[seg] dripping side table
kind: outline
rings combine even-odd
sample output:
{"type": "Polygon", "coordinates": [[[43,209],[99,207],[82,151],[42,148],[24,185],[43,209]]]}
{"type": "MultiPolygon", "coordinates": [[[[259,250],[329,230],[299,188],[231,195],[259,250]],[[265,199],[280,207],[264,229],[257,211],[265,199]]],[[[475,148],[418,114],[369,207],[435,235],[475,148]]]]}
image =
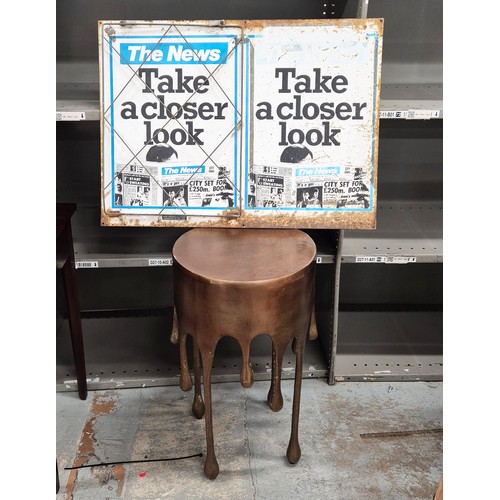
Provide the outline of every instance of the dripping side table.
{"type": "Polygon", "coordinates": [[[180,344],[181,373],[180,386],[185,391],[192,389],[192,381],[187,362],[186,343],[187,334],[193,338],[193,365],[195,390],[192,412],[198,418],[205,416],[207,451],[204,472],[209,479],[215,479],[220,471],[214,451],[211,393],[211,369],[217,342],[224,336],[232,336],[240,344],[243,358],[240,380],[244,387],[252,386],[254,378],[250,360],[250,344],[257,335],[266,334],[272,338],[272,378],[267,400],[272,411],[278,411],[284,406],[280,387],[283,354],[291,341],[296,360],[291,435],[286,455],[290,463],[296,463],[301,457],[298,434],[303,352],[306,338],[313,339],[317,337],[317,332],[314,309],[314,282],[316,247],[314,242],[304,231],[280,229],[236,229],[196,228],[182,235],[175,243],[173,249],[174,295],[174,317],[171,341],[180,344]],[[201,374],[203,374],[203,397],[201,391],[201,374]]]}

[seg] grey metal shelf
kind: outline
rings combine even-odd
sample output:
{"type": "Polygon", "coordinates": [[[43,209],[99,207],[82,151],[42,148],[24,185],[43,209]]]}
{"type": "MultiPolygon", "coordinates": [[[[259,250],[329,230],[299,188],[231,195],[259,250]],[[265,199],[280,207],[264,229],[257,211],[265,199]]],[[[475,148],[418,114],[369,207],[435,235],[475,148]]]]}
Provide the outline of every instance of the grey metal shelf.
{"type": "MultiPolygon", "coordinates": [[[[75,250],[75,264],[77,269],[108,268],[141,267],[168,266],[172,266],[172,252],[140,254],[136,255],[123,253],[109,254],[96,254],[85,252],[75,250]]],[[[318,252],[316,258],[317,264],[329,264],[334,262],[335,256],[332,254],[327,254],[322,252],[318,252]]]]}
{"type": "MultiPolygon", "coordinates": [[[[373,231],[345,231],[342,253],[342,263],[354,263],[358,262],[398,264],[405,263],[439,263],[443,261],[442,220],[442,204],[434,202],[379,202],[377,228],[373,231]]],[[[188,229],[177,228],[108,228],[99,225],[99,207],[84,207],[79,207],[72,221],[75,250],[76,268],[136,267],[145,267],[157,265],[172,265],[171,249],[176,239],[188,229]]],[[[317,264],[332,264],[335,260],[334,250],[327,241],[316,238],[318,247],[317,264]]]]}
{"type": "Polygon", "coordinates": [[[97,83],[60,83],[56,85],[56,121],[77,121],[81,120],[100,121],[100,110],[99,91],[97,83]]]}
{"type": "Polygon", "coordinates": [[[156,265],[172,265],[171,249],[176,239],[188,230],[181,228],[157,228],[127,227],[113,228],[100,226],[100,207],[92,205],[79,205],[72,219],[72,227],[75,255],[75,263],[77,268],[141,267],[146,267],[156,265]]]}
{"type": "MultiPolygon", "coordinates": [[[[165,315],[138,317],[113,317],[87,318],[82,320],[88,384],[89,390],[174,385],[179,383],[180,366],[178,345],[172,345],[169,339],[172,322],[171,310],[165,315]]],[[[241,365],[241,349],[234,339],[225,337],[219,341],[215,355],[212,376],[212,382],[230,382],[239,381],[241,365]]],[[[66,320],[57,334],[57,353],[56,390],[60,392],[77,390],[71,351],[70,334],[66,320]]],[[[251,360],[256,380],[270,380],[272,346],[270,338],[266,335],[261,335],[254,340],[251,347],[251,360]]],[[[328,367],[319,340],[307,341],[304,356],[303,377],[326,378],[328,367]]],[[[295,356],[289,347],[284,355],[282,374],[283,379],[293,378],[295,373],[295,356]]],[[[187,355],[191,363],[191,349],[187,355]]]]}
{"type": "Polygon", "coordinates": [[[345,231],[342,252],[342,263],[386,263],[390,264],[419,263],[443,263],[443,236],[442,203],[417,201],[378,202],[377,229],[373,231],[345,231]]]}
{"type": "MultiPolygon", "coordinates": [[[[72,220],[76,268],[144,267],[172,265],[172,258],[171,249],[176,239],[190,229],[182,228],[160,228],[126,227],[114,228],[99,226],[100,207],[92,206],[79,206],[72,220]]],[[[335,259],[335,253],[330,242],[321,231],[310,231],[314,236],[318,250],[317,259],[317,264],[332,264],[335,259]]]]}
{"type": "Polygon", "coordinates": [[[421,355],[417,356],[399,355],[376,355],[354,354],[351,355],[339,354],[335,357],[335,371],[334,382],[353,381],[420,381],[443,380],[443,355],[421,355]]]}
{"type": "MultiPolygon", "coordinates": [[[[385,119],[391,118],[398,119],[443,119],[443,86],[435,84],[430,85],[416,84],[384,84],[381,88],[380,118],[385,119]]],[[[100,117],[99,90],[98,83],[57,83],[56,88],[56,120],[64,121],[71,120],[85,120],[98,121],[100,117]]]]}
{"type": "Polygon", "coordinates": [[[385,119],[443,119],[443,86],[436,84],[384,84],[381,88],[380,118],[385,119]]]}
{"type": "Polygon", "coordinates": [[[443,337],[442,332],[443,312],[423,310],[421,311],[357,311],[353,312],[341,311],[339,315],[339,330],[343,334],[339,337],[334,364],[334,380],[339,381],[382,380],[443,380],[443,337]]]}

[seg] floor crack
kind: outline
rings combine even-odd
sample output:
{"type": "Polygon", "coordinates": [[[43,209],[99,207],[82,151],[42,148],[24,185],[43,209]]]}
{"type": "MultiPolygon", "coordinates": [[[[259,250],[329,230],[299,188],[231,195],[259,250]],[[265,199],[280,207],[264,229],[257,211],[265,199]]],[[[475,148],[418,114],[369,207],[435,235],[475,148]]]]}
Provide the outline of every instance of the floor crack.
{"type": "Polygon", "coordinates": [[[244,405],[244,421],[245,441],[245,445],[248,450],[248,461],[252,484],[253,494],[253,499],[255,500],[257,498],[257,494],[255,480],[255,476],[254,472],[252,468],[252,453],[249,440],[248,425],[248,419],[247,421],[248,413],[248,390],[243,389],[245,394],[244,405]]]}

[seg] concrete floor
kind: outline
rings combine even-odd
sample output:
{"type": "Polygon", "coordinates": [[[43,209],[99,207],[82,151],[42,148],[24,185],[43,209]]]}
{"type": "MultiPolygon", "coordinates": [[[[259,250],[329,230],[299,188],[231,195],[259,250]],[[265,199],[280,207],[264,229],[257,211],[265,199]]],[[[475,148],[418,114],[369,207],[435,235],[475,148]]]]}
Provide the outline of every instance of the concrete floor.
{"type": "Polygon", "coordinates": [[[59,499],[299,499],[357,500],[362,499],[432,499],[442,472],[442,418],[443,384],[438,382],[346,382],[329,386],[324,379],[305,379],[303,383],[299,435],[302,451],[301,460],[294,466],[289,465],[285,457],[290,432],[293,380],[282,381],[284,408],[278,413],[273,413],[267,406],[266,400],[269,382],[256,382],[252,388],[246,390],[237,383],[213,384],[214,426],[215,446],[221,474],[211,482],[203,474],[204,456],[177,460],[128,463],[122,462],[176,458],[205,453],[204,419],[196,420],[191,414],[191,400],[193,392],[183,393],[179,387],[161,387],[91,391],[86,401],[81,401],[75,392],[57,393],[57,457],[60,481],[59,499]],[[361,434],[399,432],[401,435],[361,437],[361,434]],[[66,470],[65,468],[111,462],[111,465],[66,470]]]}

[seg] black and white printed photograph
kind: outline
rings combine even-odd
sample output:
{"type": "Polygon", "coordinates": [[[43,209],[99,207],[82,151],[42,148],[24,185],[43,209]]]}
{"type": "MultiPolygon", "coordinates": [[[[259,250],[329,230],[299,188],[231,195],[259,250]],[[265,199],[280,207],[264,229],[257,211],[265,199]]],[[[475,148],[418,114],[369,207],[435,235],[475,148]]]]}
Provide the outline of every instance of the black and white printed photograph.
{"type": "Polygon", "coordinates": [[[323,188],[321,185],[316,187],[306,187],[308,188],[301,187],[297,188],[297,201],[296,208],[323,208],[323,188]]]}
{"type": "Polygon", "coordinates": [[[175,185],[173,186],[167,186],[163,187],[163,207],[180,207],[188,205],[188,191],[186,185],[175,185]]]}

